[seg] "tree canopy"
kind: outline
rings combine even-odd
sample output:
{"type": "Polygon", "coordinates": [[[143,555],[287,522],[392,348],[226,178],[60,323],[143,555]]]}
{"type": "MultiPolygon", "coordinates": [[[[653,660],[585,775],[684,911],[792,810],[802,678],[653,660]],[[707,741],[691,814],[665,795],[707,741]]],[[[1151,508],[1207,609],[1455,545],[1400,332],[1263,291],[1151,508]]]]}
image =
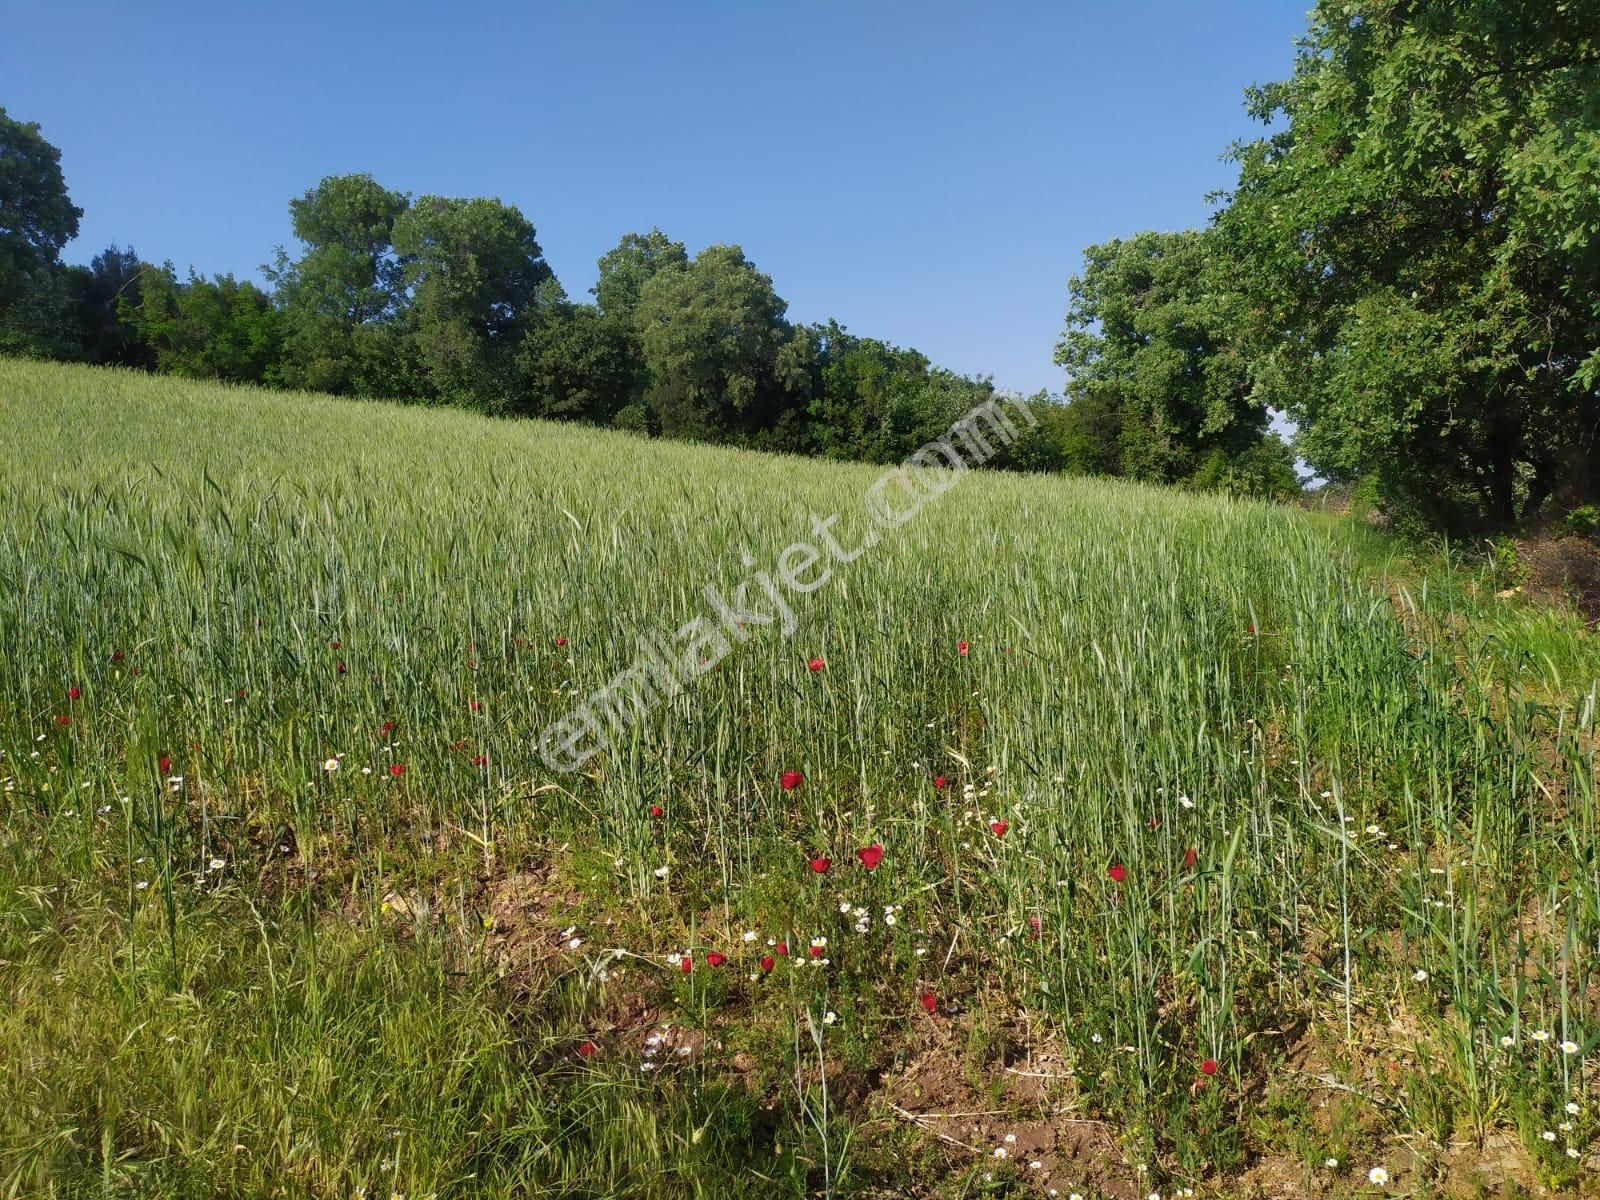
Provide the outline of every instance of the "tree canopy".
{"type": "Polygon", "coordinates": [[[1370,479],[1385,502],[1420,524],[1449,528],[1507,526],[1534,516],[1553,495],[1572,503],[1596,495],[1595,441],[1600,370],[1600,25],[1589,6],[1499,0],[1325,0],[1314,8],[1292,79],[1248,92],[1250,110],[1279,129],[1234,150],[1241,178],[1217,226],[1253,344],[1252,379],[1259,396],[1299,421],[1301,453],[1332,479],[1370,479]]]}
{"type": "Polygon", "coordinates": [[[72,205],[61,168],[59,150],[44,139],[38,124],[15,121],[0,106],[0,304],[14,302],[31,287],[43,284],[56,264],[61,250],[77,232],[82,210],[72,205]]]}
{"type": "MultiPolygon", "coordinates": [[[[1099,470],[1142,480],[1172,483],[1190,478],[1210,452],[1239,453],[1260,440],[1267,425],[1266,408],[1250,387],[1248,365],[1233,334],[1240,321],[1241,298],[1223,287],[1216,270],[1213,234],[1187,230],[1179,233],[1143,233],[1086,249],[1084,271],[1069,282],[1070,301],[1065,329],[1055,359],[1069,371],[1068,397],[1100,415],[1102,435],[1114,440],[1093,452],[1099,470]]],[[[1090,436],[1087,424],[1078,436],[1090,436]]]]}
{"type": "Polygon", "coordinates": [[[406,392],[400,341],[408,302],[404,263],[393,247],[394,224],[409,208],[409,197],[382,187],[367,174],[328,177],[289,204],[294,233],[306,249],[292,262],[280,247],[274,266],[267,269],[283,319],[282,381],[287,385],[341,394],[390,395],[406,392]]]}

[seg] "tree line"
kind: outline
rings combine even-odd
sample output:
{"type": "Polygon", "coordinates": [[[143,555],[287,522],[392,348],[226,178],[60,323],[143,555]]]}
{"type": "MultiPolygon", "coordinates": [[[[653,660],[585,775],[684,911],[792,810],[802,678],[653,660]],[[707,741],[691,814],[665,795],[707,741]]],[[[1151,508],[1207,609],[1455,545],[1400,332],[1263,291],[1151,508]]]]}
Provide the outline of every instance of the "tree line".
{"type": "Polygon", "coordinates": [[[1323,0],[1313,9],[1290,80],[1246,90],[1248,111],[1269,127],[1266,135],[1230,148],[1239,178],[1204,231],[1147,233],[1090,248],[1071,288],[1068,328],[1057,350],[1075,407],[1089,406],[1125,473],[1183,475],[1202,446],[1221,445],[1237,464],[1261,410],[1275,408],[1294,418],[1297,451],[1319,474],[1378,505],[1405,530],[1474,533],[1566,521],[1574,529],[1599,526],[1600,336],[1600,9],[1592,4],[1498,0],[1323,0]]]}
{"type": "MultiPolygon", "coordinates": [[[[734,245],[712,245],[694,255],[659,230],[628,234],[600,258],[591,301],[571,299],[545,260],[533,225],[518,208],[495,199],[404,195],[361,173],[327,178],[288,204],[296,250],[279,249],[262,271],[266,287],[228,275],[184,274],[113,245],[84,267],[61,264],[60,251],[78,227],[54,147],[0,110],[0,148],[32,174],[6,183],[2,211],[31,211],[31,220],[0,232],[8,248],[0,272],[0,352],[115,365],[184,376],[375,398],[461,405],[494,415],[579,421],[660,436],[875,463],[898,462],[996,394],[993,382],[940,368],[921,352],[854,334],[838,323],[794,324],[772,281],[734,245]]],[[[1160,475],[1110,452],[1102,441],[1135,423],[1131,415],[1113,431],[1089,411],[1040,393],[1023,401],[1040,420],[986,465],[1007,469],[1179,479],[1163,459],[1160,475]]],[[[1265,433],[1264,409],[1253,429],[1235,421],[1224,460],[1191,455],[1212,473],[1188,472],[1197,485],[1256,495],[1287,495],[1299,491],[1288,448],[1265,433]],[[1244,470],[1253,454],[1275,470],[1244,470]]]]}
{"type": "MultiPolygon", "coordinates": [[[[993,464],[1004,468],[1112,476],[1264,496],[1296,494],[1295,451],[1324,478],[1380,505],[1406,529],[1458,532],[1504,529],[1587,511],[1600,497],[1600,21],[1590,5],[1513,0],[1321,0],[1312,11],[1291,79],[1245,91],[1264,134],[1228,149],[1239,177],[1202,230],[1142,232],[1085,250],[1055,357],[1067,374],[1065,404],[1043,394],[1027,398],[1040,423],[993,464]],[[1268,428],[1274,410],[1295,421],[1294,452],[1268,428]]],[[[492,414],[581,421],[654,435],[877,463],[897,461],[995,393],[992,382],[938,368],[924,354],[826,324],[792,323],[771,279],[733,245],[712,245],[693,255],[658,229],[627,235],[601,257],[592,299],[573,300],[548,268],[531,221],[499,199],[410,198],[361,173],[327,178],[288,205],[296,244],[262,269],[267,286],[144,262],[114,246],[83,267],[59,262],[78,225],[53,146],[0,109],[0,350],[352,396],[464,405],[492,414]]]]}
{"type": "MultiPolygon", "coordinates": [[[[78,226],[53,146],[0,110],[0,150],[32,168],[31,220],[0,232],[8,247],[0,269],[0,352],[124,366],[182,376],[386,399],[462,405],[488,414],[579,421],[659,436],[871,462],[896,462],[996,395],[992,382],[938,368],[923,354],[826,324],[793,324],[770,278],[733,245],[712,245],[694,255],[659,230],[628,234],[601,257],[591,303],[570,298],[545,260],[533,224],[513,205],[486,198],[408,197],[361,173],[327,178],[288,204],[298,252],[281,249],[263,271],[266,287],[228,275],[183,274],[113,245],[86,266],[63,265],[58,254],[78,226]]],[[[1003,452],[995,465],[1038,472],[1073,469],[1058,430],[1063,410],[1042,394],[1028,402],[1050,418],[1003,452]]],[[[18,183],[11,181],[2,211],[13,211],[18,183]]]]}

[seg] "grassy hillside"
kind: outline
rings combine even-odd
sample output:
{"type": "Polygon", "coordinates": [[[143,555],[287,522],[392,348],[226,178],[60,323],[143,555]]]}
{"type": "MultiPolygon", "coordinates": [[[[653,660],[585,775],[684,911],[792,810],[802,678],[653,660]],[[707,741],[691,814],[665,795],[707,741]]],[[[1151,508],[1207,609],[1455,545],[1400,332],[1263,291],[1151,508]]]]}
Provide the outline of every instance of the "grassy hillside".
{"type": "Polygon", "coordinates": [[[887,1195],[1470,1194],[1471,1186],[1584,1186],[1591,1166],[1599,886],[1594,785],[1595,654],[1559,615],[1487,613],[1456,581],[1375,581],[1373,552],[1288,510],[1097,482],[975,474],[866,546],[877,472],[549,425],[0,361],[0,777],[0,1185],[8,1195],[887,1195]],[[570,773],[552,768],[540,735],[636,661],[643,638],[710,668],[570,773]],[[720,621],[705,589],[728,593],[831,515],[842,555],[784,623],[720,621]]]}

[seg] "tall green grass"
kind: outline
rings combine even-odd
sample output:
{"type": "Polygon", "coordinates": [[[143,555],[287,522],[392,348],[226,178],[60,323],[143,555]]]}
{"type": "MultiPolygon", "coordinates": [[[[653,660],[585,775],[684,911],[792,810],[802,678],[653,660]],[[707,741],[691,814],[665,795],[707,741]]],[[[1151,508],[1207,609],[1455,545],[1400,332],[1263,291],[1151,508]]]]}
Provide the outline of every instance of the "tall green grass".
{"type": "Polygon", "coordinates": [[[1289,510],[1095,481],[974,474],[804,600],[792,640],[766,630],[575,775],[553,775],[536,753],[540,731],[633,660],[640,631],[671,629],[705,611],[704,586],[730,586],[834,512],[842,542],[859,543],[874,470],[639,440],[621,434],[49,366],[0,363],[0,419],[9,448],[0,490],[1,978],[15,1003],[0,1031],[0,1177],[13,1193],[306,1194],[682,1194],[774,1186],[842,1192],[892,1170],[821,1117],[810,1034],[865,1072],[917,1021],[923,990],[972,1006],[1018,1003],[1056,1032],[1089,1110],[1111,1120],[1155,1187],[1226,1179],[1275,1136],[1251,1125],[1276,1089],[1313,1086],[1285,1062],[1291,1043],[1311,1037],[1327,1054],[1315,1071],[1373,1101],[1360,1129],[1311,1128],[1295,1149],[1326,1187],[1358,1184],[1389,1147],[1515,1127],[1552,1181],[1582,1167],[1596,1021],[1595,655],[1570,628],[1479,612],[1459,586],[1374,586],[1370,554],[1289,510]],[[570,1050],[605,991],[567,978],[511,1004],[473,948],[484,936],[472,886],[537,860],[557,863],[616,924],[584,936],[644,956],[637,971],[675,996],[679,1020],[761,1049],[792,1076],[775,1111],[701,1066],[690,1087],[648,1077],[623,1053],[575,1063],[570,1050]],[[804,943],[827,935],[829,966],[746,980],[768,936],[804,943]],[[433,916],[400,937],[383,896],[428,896],[433,916]],[[731,969],[678,976],[665,955],[721,947],[731,969]],[[876,872],[853,866],[855,848],[886,847],[876,872]],[[872,912],[860,935],[840,902],[872,912]]]}

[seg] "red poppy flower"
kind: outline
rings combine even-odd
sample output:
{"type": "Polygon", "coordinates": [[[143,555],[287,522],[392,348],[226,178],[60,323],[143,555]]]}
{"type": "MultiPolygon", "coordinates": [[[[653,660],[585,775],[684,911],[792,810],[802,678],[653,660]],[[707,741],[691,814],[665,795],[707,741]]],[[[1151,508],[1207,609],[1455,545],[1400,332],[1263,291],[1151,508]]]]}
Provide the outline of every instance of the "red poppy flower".
{"type": "Polygon", "coordinates": [[[1041,937],[1042,929],[1042,919],[1036,914],[1029,917],[1029,924],[1032,939],[1037,940],[1041,937]]]}
{"type": "Polygon", "coordinates": [[[802,772],[794,770],[784,772],[780,780],[781,787],[786,791],[793,790],[801,785],[805,778],[802,772]]]}
{"type": "Polygon", "coordinates": [[[776,960],[771,954],[763,956],[760,960],[760,967],[762,971],[769,972],[774,969],[776,960]]]}
{"type": "Polygon", "coordinates": [[[781,957],[789,955],[789,948],[786,942],[780,941],[774,949],[776,954],[781,957]]]}
{"type": "Polygon", "coordinates": [[[875,870],[880,864],[883,854],[882,844],[874,843],[866,847],[857,850],[856,854],[863,867],[868,870],[875,870]]]}
{"type": "Polygon", "coordinates": [[[330,648],[337,650],[341,648],[342,642],[338,639],[332,639],[329,643],[330,648]]]}
{"type": "Polygon", "coordinates": [[[685,954],[680,961],[679,968],[681,973],[687,974],[693,972],[693,961],[692,956],[685,954]]]}
{"type": "Polygon", "coordinates": [[[817,673],[824,669],[826,664],[824,659],[820,657],[814,657],[808,661],[808,669],[813,673],[817,673]]]}
{"type": "Polygon", "coordinates": [[[997,838],[1003,839],[1008,831],[1009,825],[1008,821],[1004,819],[995,819],[990,822],[989,827],[993,835],[997,838]]]}
{"type": "Polygon", "coordinates": [[[72,721],[71,715],[60,714],[55,717],[55,723],[60,726],[69,726],[72,721]]]}
{"type": "Polygon", "coordinates": [[[554,639],[556,647],[565,647],[568,643],[568,639],[564,636],[558,636],[554,639]]]}
{"type": "Polygon", "coordinates": [[[963,640],[964,641],[958,641],[957,646],[958,654],[963,657],[968,655],[969,646],[967,642],[963,640]]]}
{"type": "Polygon", "coordinates": [[[380,733],[387,734],[391,732],[395,729],[395,722],[392,720],[387,720],[380,726],[380,733]]]}
{"type": "Polygon", "coordinates": [[[808,864],[812,872],[819,874],[825,874],[831,867],[833,861],[829,858],[820,856],[811,859],[808,864]]]}
{"type": "Polygon", "coordinates": [[[158,761],[158,766],[159,772],[163,775],[167,775],[170,771],[172,763],[170,756],[162,755],[158,761]]]}
{"type": "Polygon", "coordinates": [[[1207,1076],[1212,1076],[1216,1074],[1219,1065],[1215,1059],[1211,1058],[1206,1058],[1200,1065],[1200,1069],[1203,1074],[1207,1076]]]}
{"type": "Polygon", "coordinates": [[[115,650],[110,658],[113,663],[118,663],[123,661],[125,657],[124,651],[119,650],[115,650]]]}
{"type": "Polygon", "coordinates": [[[481,767],[487,765],[488,761],[488,755],[480,754],[474,757],[472,761],[474,766],[481,767]]]}
{"type": "Polygon", "coordinates": [[[407,766],[403,763],[392,763],[388,771],[392,777],[399,777],[405,774],[407,766]]]}
{"type": "Polygon", "coordinates": [[[577,1052],[580,1057],[586,1060],[591,1058],[597,1053],[597,1048],[592,1041],[585,1041],[577,1048],[577,1052]]]}
{"type": "Polygon", "coordinates": [[[1152,830],[1152,831],[1158,829],[1161,823],[1161,818],[1153,816],[1148,820],[1148,828],[1152,830]]]}
{"type": "Polygon", "coordinates": [[[81,689],[77,686],[70,686],[67,691],[67,695],[70,700],[78,700],[81,696],[81,689]]]}
{"type": "Polygon", "coordinates": [[[1126,866],[1120,863],[1116,863],[1109,867],[1107,873],[1110,878],[1115,882],[1119,884],[1125,882],[1128,873],[1126,866]]]}
{"type": "Polygon", "coordinates": [[[1254,623],[1248,625],[1248,633],[1253,636],[1258,632],[1254,623]]]}
{"type": "Polygon", "coordinates": [[[237,698],[246,698],[247,694],[247,689],[243,688],[239,688],[237,691],[237,698]]]}
{"type": "Polygon", "coordinates": [[[336,670],[338,674],[342,675],[347,673],[347,667],[345,662],[341,661],[337,663],[336,670]]]}
{"type": "Polygon", "coordinates": [[[933,779],[932,784],[935,789],[942,790],[948,787],[949,780],[943,775],[938,775],[933,779]]]}
{"type": "Polygon", "coordinates": [[[813,943],[809,947],[809,955],[813,958],[821,958],[825,953],[826,947],[822,945],[813,943]]]}
{"type": "Polygon", "coordinates": [[[937,998],[934,992],[929,991],[922,994],[920,998],[920,1002],[925,1011],[930,1014],[934,1014],[937,1009],[937,998]]]}
{"type": "Polygon", "coordinates": [[[1198,861],[1198,853],[1196,849],[1191,847],[1184,850],[1184,858],[1185,866],[1191,869],[1196,868],[1198,861]]]}
{"type": "Polygon", "coordinates": [[[664,816],[664,808],[658,804],[652,804],[649,808],[649,813],[652,818],[660,818],[664,816]]]}
{"type": "Polygon", "coordinates": [[[705,961],[707,965],[714,968],[723,965],[727,960],[726,956],[720,952],[712,951],[705,954],[705,961]]]}
{"type": "Polygon", "coordinates": [[[474,699],[469,702],[470,710],[476,712],[481,710],[481,701],[474,699]]]}

